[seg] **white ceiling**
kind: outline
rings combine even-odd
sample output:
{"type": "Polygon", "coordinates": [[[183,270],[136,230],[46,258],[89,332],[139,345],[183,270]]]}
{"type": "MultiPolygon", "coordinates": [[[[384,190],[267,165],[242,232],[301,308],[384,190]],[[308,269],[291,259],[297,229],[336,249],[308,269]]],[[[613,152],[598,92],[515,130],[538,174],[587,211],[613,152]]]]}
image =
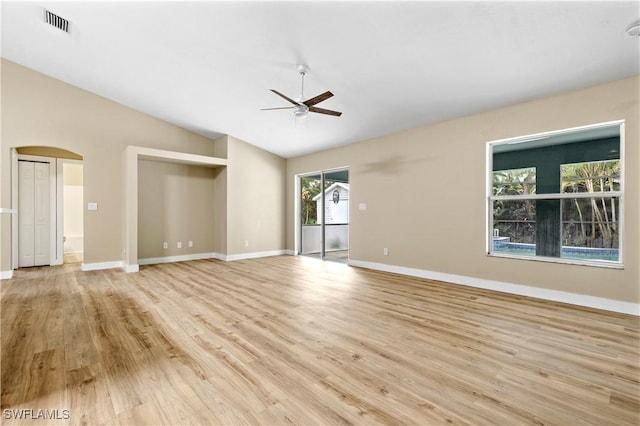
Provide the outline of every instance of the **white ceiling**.
{"type": "Polygon", "coordinates": [[[443,2],[227,2],[2,2],[2,57],[206,136],[229,134],[286,158],[564,91],[640,74],[640,40],[625,36],[625,29],[640,17],[640,1],[443,2]],[[273,88],[293,98],[300,93],[300,77],[295,69],[298,63],[308,64],[310,71],[305,80],[306,99],[330,89],[336,96],[316,106],[344,112],[340,118],[311,113],[306,127],[295,127],[292,110],[260,111],[264,107],[288,106],[286,102],[268,90],[273,88]],[[42,7],[71,20],[71,34],[64,33],[44,23],[42,7]]]}

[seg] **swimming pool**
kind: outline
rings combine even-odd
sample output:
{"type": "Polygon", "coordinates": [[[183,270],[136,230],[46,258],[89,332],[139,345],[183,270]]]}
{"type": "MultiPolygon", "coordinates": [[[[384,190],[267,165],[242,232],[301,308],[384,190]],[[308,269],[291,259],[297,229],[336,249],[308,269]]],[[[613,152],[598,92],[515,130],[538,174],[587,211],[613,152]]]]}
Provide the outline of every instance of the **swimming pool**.
{"type": "MultiPolygon", "coordinates": [[[[615,248],[595,248],[566,246],[562,246],[561,251],[561,258],[569,259],[590,260],[596,260],[619,261],[619,249],[615,248]]],[[[514,243],[502,240],[503,241],[494,240],[493,253],[510,254],[528,256],[536,256],[536,244],[514,243]]]]}

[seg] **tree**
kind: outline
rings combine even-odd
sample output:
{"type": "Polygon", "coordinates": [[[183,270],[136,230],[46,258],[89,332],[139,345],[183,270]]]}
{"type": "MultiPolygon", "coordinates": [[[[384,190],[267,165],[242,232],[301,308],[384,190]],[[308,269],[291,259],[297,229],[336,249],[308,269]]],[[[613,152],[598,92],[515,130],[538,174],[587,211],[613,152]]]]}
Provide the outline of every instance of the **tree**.
{"type": "MultiPolygon", "coordinates": [[[[612,197],[591,197],[587,199],[573,199],[580,225],[581,241],[572,241],[572,245],[585,245],[589,247],[618,247],[618,224],[616,199],[612,197]],[[587,230],[583,213],[583,209],[590,211],[589,232],[587,230]]],[[[620,160],[612,160],[562,165],[562,186],[563,192],[585,192],[592,193],[617,191],[620,187],[620,160]]],[[[564,221],[571,221],[571,211],[568,211],[564,221]]]]}
{"type": "Polygon", "coordinates": [[[316,223],[317,211],[317,203],[312,199],[321,192],[320,180],[318,178],[310,177],[301,177],[301,220],[303,225],[314,224],[316,223]]]}
{"type": "MultiPolygon", "coordinates": [[[[534,242],[535,220],[535,204],[533,200],[507,201],[500,200],[494,202],[493,208],[494,224],[502,236],[508,236],[512,242],[525,243],[530,243],[534,242]]],[[[536,193],[536,168],[517,169],[496,171],[493,174],[493,195],[528,195],[536,193]]]]}

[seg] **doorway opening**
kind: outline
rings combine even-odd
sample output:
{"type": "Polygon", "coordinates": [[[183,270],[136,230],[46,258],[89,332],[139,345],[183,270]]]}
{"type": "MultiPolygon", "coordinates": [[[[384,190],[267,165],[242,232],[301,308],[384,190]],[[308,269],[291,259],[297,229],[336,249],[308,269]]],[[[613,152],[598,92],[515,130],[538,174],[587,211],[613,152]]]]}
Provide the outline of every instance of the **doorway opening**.
{"type": "Polygon", "coordinates": [[[83,215],[82,156],[63,149],[43,146],[11,148],[11,207],[16,213],[12,218],[11,232],[12,236],[12,269],[26,267],[60,265],[66,262],[81,262],[83,250],[83,215]],[[65,258],[66,251],[74,253],[72,257],[65,258]],[[69,230],[73,232],[73,239],[68,241],[69,230]],[[72,180],[65,185],[65,177],[72,180]]]}
{"type": "Polygon", "coordinates": [[[61,160],[62,164],[62,202],[63,206],[62,210],[63,222],[62,228],[63,234],[63,263],[82,263],[84,242],[83,233],[84,228],[83,215],[83,165],[81,161],[67,160],[61,160]]]}
{"type": "Polygon", "coordinates": [[[298,254],[339,262],[347,262],[349,258],[349,172],[347,168],[300,175],[298,177],[299,198],[298,202],[299,210],[299,229],[298,254]]]}

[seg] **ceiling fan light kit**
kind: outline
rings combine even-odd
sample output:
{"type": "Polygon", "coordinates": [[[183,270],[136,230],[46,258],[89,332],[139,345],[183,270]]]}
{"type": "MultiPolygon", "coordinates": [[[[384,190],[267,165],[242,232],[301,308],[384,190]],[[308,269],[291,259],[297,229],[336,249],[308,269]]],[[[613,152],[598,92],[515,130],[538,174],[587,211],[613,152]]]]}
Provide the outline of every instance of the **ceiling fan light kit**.
{"type": "Polygon", "coordinates": [[[294,107],[294,118],[296,126],[303,125],[307,124],[306,123],[309,109],[305,105],[301,105],[303,106],[294,107]]]}
{"type": "Polygon", "coordinates": [[[298,73],[301,75],[301,89],[300,96],[295,100],[281,93],[274,89],[270,89],[272,92],[286,100],[294,106],[284,107],[264,108],[261,110],[269,110],[290,109],[294,109],[294,116],[296,124],[303,124],[306,120],[308,113],[311,112],[340,117],[342,113],[341,112],[315,107],[315,105],[333,96],[330,90],[307,100],[304,100],[304,78],[310,69],[305,65],[301,64],[297,66],[298,73]]]}

